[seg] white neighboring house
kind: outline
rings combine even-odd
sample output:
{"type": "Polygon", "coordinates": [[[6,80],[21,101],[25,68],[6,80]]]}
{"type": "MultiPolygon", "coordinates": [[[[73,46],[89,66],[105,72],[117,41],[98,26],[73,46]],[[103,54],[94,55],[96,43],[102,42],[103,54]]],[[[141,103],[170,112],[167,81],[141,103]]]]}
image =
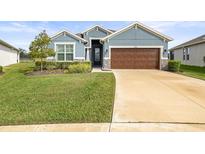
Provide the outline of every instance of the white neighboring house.
{"type": "Polygon", "coordinates": [[[12,64],[19,63],[20,55],[19,57],[20,53],[19,50],[13,46],[4,41],[0,39],[0,66],[7,66],[12,64]]]}

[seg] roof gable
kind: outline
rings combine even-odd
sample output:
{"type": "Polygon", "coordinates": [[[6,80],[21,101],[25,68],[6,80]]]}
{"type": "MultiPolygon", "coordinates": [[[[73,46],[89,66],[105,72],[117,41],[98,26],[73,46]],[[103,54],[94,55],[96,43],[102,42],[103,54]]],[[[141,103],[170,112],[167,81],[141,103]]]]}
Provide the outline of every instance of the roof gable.
{"type": "Polygon", "coordinates": [[[59,32],[50,38],[52,39],[52,40],[62,35],[63,34],[69,35],[70,36],[74,38],[83,42],[87,42],[88,41],[82,38],[77,35],[67,31],[68,30],[63,30],[59,32]]]}
{"type": "Polygon", "coordinates": [[[172,38],[165,35],[149,27],[142,24],[143,23],[136,22],[132,24],[113,33],[112,34],[107,36],[102,39],[102,41],[104,41],[111,38],[116,36],[132,28],[133,28],[137,29],[138,27],[148,32],[153,34],[154,35],[159,37],[168,41],[172,41],[173,40],[172,38]]]}
{"type": "Polygon", "coordinates": [[[205,34],[200,36],[196,38],[195,38],[183,43],[172,48],[170,50],[180,49],[181,48],[193,45],[203,43],[205,42],[205,34]]]}
{"type": "Polygon", "coordinates": [[[96,25],[92,27],[80,33],[82,33],[83,34],[90,31],[94,29],[98,29],[97,30],[99,29],[107,33],[112,34],[113,32],[111,30],[103,28],[102,26],[96,25]]]}

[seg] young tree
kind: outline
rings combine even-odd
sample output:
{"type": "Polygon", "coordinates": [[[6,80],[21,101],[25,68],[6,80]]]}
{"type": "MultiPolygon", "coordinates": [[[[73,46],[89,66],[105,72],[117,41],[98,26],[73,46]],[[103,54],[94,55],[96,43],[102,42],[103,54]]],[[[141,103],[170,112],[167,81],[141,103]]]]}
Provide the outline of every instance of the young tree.
{"type": "Polygon", "coordinates": [[[30,50],[30,56],[35,59],[35,58],[39,58],[41,63],[41,72],[43,69],[43,59],[44,59],[50,56],[54,56],[55,54],[54,50],[50,48],[48,48],[49,43],[51,42],[51,37],[50,39],[46,32],[44,29],[44,31],[39,34],[39,35],[35,37],[34,41],[32,41],[29,48],[30,50]]]}

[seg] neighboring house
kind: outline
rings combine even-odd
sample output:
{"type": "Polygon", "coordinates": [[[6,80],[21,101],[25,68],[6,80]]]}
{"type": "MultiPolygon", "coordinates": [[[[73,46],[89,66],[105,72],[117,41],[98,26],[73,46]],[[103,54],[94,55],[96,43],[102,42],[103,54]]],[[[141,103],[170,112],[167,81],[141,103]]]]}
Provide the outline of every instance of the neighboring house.
{"type": "Polygon", "coordinates": [[[203,35],[196,38],[179,45],[170,49],[170,59],[174,60],[178,60],[181,61],[182,64],[198,66],[205,66],[205,35],[203,35]]]}
{"type": "Polygon", "coordinates": [[[56,53],[55,60],[60,61],[70,61],[77,60],[82,61],[86,60],[92,62],[93,66],[101,67],[105,69],[165,69],[167,66],[168,56],[168,42],[173,39],[157,31],[138,22],[136,22],[124,28],[117,31],[106,29],[102,27],[97,25],[77,34],[74,34],[65,30],[58,33],[52,37],[52,42],[49,46],[54,49],[56,53]]]}
{"type": "Polygon", "coordinates": [[[19,50],[13,46],[4,41],[0,39],[0,66],[5,66],[17,63],[19,62],[19,50]]]}

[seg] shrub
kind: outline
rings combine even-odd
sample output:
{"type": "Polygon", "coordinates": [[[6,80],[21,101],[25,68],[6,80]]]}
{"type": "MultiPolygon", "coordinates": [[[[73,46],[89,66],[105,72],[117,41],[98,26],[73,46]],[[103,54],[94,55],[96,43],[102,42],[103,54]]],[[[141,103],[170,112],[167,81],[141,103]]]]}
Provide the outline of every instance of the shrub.
{"type": "Polygon", "coordinates": [[[1,65],[0,67],[0,73],[4,72],[3,71],[3,67],[1,65]]]}
{"type": "Polygon", "coordinates": [[[168,70],[174,72],[179,72],[181,63],[180,61],[170,60],[168,63],[168,70]]]}
{"type": "Polygon", "coordinates": [[[73,62],[56,62],[56,68],[59,69],[67,69],[70,64],[75,63],[73,62]]]}
{"type": "Polygon", "coordinates": [[[89,62],[90,63],[84,62],[80,62],[78,63],[74,63],[69,65],[68,68],[68,73],[87,73],[91,72],[91,63],[89,62]]]}
{"type": "Polygon", "coordinates": [[[57,68],[56,66],[56,62],[46,62],[46,64],[45,69],[48,70],[53,70],[57,68]]]}
{"type": "MultiPolygon", "coordinates": [[[[35,64],[35,68],[33,69],[37,70],[40,70],[41,68],[41,61],[36,61],[35,64]]],[[[43,70],[46,69],[46,61],[44,61],[42,62],[43,66],[43,70]]]]}
{"type": "MultiPolygon", "coordinates": [[[[83,70],[87,67],[88,70],[91,71],[91,62],[86,61],[84,62],[75,61],[71,62],[57,62],[47,61],[43,61],[43,70],[47,70],[62,69],[67,69],[70,67],[68,66],[75,65],[81,64],[85,65],[87,66],[80,66],[82,70],[80,71],[85,71],[83,70]],[[90,69],[90,70],[88,69],[89,67],[90,69]]],[[[34,70],[40,70],[41,64],[40,60],[35,62],[35,66],[34,70]]]]}

